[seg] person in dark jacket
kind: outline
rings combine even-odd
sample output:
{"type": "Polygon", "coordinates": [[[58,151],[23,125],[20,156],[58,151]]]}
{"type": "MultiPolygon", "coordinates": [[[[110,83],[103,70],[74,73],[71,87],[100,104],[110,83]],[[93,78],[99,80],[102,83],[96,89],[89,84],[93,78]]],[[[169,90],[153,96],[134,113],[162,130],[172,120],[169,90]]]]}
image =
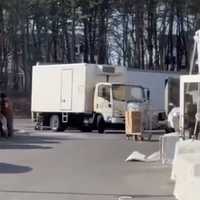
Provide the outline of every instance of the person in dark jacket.
{"type": "Polygon", "coordinates": [[[0,112],[0,136],[2,137],[6,137],[7,136],[7,132],[4,130],[3,126],[4,118],[5,118],[0,112]]]}
{"type": "Polygon", "coordinates": [[[7,131],[8,137],[11,137],[13,134],[13,106],[11,101],[7,96],[5,93],[1,93],[0,98],[1,96],[1,114],[6,118],[7,124],[7,131]]]}

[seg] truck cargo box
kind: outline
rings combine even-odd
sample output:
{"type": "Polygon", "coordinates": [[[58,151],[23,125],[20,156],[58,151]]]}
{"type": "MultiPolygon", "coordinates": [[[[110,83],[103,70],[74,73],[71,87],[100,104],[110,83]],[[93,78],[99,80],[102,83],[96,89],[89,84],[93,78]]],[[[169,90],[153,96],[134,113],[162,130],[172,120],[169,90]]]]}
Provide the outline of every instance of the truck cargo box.
{"type": "Polygon", "coordinates": [[[44,65],[39,65],[33,66],[32,85],[32,101],[31,108],[32,112],[63,112],[84,113],[88,113],[93,111],[93,94],[96,83],[101,82],[106,82],[107,78],[106,74],[114,74],[110,77],[110,81],[124,81],[122,77],[117,75],[121,74],[112,71],[113,68],[105,68],[108,71],[104,71],[101,65],[89,64],[83,63],[78,64],[66,64],[44,65]]]}

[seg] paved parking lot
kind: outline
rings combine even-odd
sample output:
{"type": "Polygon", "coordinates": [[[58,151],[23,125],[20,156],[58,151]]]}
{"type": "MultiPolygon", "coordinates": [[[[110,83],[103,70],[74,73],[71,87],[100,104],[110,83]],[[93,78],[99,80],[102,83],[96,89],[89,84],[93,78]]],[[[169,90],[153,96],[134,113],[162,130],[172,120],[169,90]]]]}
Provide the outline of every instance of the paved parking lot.
{"type": "Polygon", "coordinates": [[[137,162],[128,162],[123,161],[135,150],[138,150],[146,154],[151,154],[159,149],[158,136],[153,136],[152,142],[140,142],[128,141],[122,132],[107,132],[106,134],[90,133],[81,133],[75,130],[57,133],[53,133],[50,131],[34,131],[32,122],[27,119],[20,119],[15,120],[16,136],[10,139],[0,139],[0,155],[1,159],[0,168],[0,199],[13,200],[30,200],[34,199],[45,200],[58,200],[62,199],[77,200],[115,200],[122,196],[129,196],[133,199],[144,200],[173,200],[172,191],[173,193],[173,184],[170,180],[170,166],[161,166],[160,162],[147,163],[137,162]]]}

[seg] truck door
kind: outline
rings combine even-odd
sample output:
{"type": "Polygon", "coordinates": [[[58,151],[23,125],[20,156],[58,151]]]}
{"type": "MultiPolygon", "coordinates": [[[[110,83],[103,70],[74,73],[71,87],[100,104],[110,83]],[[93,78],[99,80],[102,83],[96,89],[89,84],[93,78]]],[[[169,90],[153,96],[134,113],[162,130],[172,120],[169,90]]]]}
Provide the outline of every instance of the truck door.
{"type": "Polygon", "coordinates": [[[96,89],[97,89],[95,103],[95,110],[97,113],[101,113],[103,116],[105,121],[109,121],[107,120],[112,117],[112,110],[111,91],[111,87],[110,85],[106,85],[102,84],[103,85],[99,85],[96,89]]]}
{"type": "Polygon", "coordinates": [[[61,110],[71,110],[72,108],[72,92],[73,86],[72,82],[73,72],[70,68],[69,70],[62,70],[61,79],[61,110]]]}

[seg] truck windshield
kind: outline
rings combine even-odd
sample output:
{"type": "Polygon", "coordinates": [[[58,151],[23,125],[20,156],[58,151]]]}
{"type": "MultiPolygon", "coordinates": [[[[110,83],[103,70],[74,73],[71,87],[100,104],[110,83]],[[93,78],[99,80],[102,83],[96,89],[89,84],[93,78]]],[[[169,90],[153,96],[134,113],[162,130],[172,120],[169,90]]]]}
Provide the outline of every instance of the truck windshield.
{"type": "Polygon", "coordinates": [[[143,102],[145,98],[144,89],[138,86],[126,85],[113,85],[112,88],[113,95],[113,99],[119,101],[123,101],[130,102],[128,101],[139,102],[143,102]]]}

